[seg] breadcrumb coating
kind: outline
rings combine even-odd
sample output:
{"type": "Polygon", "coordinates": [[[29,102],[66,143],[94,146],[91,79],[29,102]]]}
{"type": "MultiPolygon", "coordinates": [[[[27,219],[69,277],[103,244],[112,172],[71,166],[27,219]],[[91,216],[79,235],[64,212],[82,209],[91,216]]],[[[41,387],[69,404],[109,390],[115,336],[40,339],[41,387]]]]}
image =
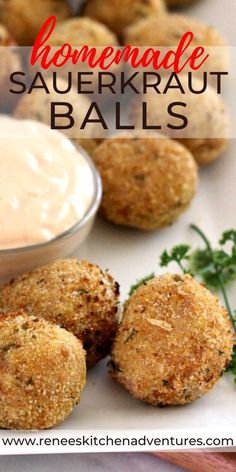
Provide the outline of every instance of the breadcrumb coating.
{"type": "Polygon", "coordinates": [[[63,421],[71,412],[73,408],[80,400],[80,396],[85,384],[86,371],[85,360],[85,353],[82,347],[82,343],[74,336],[65,330],[42,319],[21,312],[17,313],[0,314],[0,427],[6,429],[19,429],[23,430],[34,429],[48,429],[63,421]]]}
{"type": "Polygon", "coordinates": [[[31,2],[28,0],[0,0],[0,20],[5,24],[20,46],[29,46],[33,44],[36,37],[45,20],[50,16],[55,15],[58,23],[72,16],[72,11],[67,0],[35,0],[31,2]]]}
{"type": "Polygon", "coordinates": [[[233,345],[233,333],[229,316],[216,297],[189,275],[179,275],[168,274],[161,276],[157,276],[145,285],[139,287],[126,303],[122,320],[117,333],[113,347],[109,368],[112,378],[123,385],[134,397],[156,406],[183,405],[199,398],[213,387],[223,373],[231,358],[233,345]]]}
{"type": "MultiPolygon", "coordinates": [[[[165,14],[167,15],[155,16],[142,20],[129,27],[124,30],[124,43],[136,46],[156,47],[158,48],[165,47],[169,48],[178,45],[183,35],[187,32],[193,32],[193,38],[191,44],[191,48],[198,47],[199,45],[204,46],[206,54],[210,54],[207,60],[200,69],[195,71],[195,76],[198,75],[202,78],[203,72],[227,72],[229,68],[229,58],[228,47],[226,41],[219,31],[212,27],[194,18],[178,14],[165,14]]],[[[181,64],[185,62],[184,60],[189,58],[188,48],[183,58],[181,64]]],[[[209,75],[209,81],[215,84],[215,77],[209,75]]],[[[190,66],[188,71],[192,72],[190,66]]]]}
{"type": "Polygon", "coordinates": [[[109,354],[117,326],[116,316],[119,296],[119,286],[109,274],[104,272],[97,266],[86,261],[79,261],[75,258],[56,261],[25,274],[0,289],[0,309],[7,311],[22,309],[27,313],[42,317],[49,321],[55,323],[73,333],[77,338],[81,339],[87,354],[86,358],[88,367],[90,367],[109,354]]]}
{"type": "Polygon", "coordinates": [[[114,137],[106,140],[96,148],[93,158],[102,178],[103,186],[103,196],[100,210],[103,216],[113,223],[149,231],[168,225],[175,221],[178,217],[189,205],[195,193],[197,185],[197,168],[191,153],[180,144],[167,138],[137,137],[127,134],[128,135],[114,137]]]}
{"type": "Polygon", "coordinates": [[[57,25],[50,39],[50,44],[53,46],[59,46],[65,43],[69,43],[73,46],[85,45],[92,46],[114,46],[119,45],[115,34],[111,31],[103,24],[90,18],[82,17],[76,17],[65,21],[57,25]]]}
{"type": "Polygon", "coordinates": [[[119,35],[121,34],[124,28],[144,18],[154,15],[164,14],[165,10],[165,4],[163,0],[87,0],[84,7],[83,12],[84,15],[90,17],[107,25],[108,27],[119,35]]]}
{"type": "MultiPolygon", "coordinates": [[[[63,22],[57,25],[50,39],[51,46],[56,47],[67,43],[76,48],[80,46],[97,47],[100,54],[104,47],[109,46],[113,47],[118,46],[118,40],[115,34],[105,25],[93,19],[84,17],[76,17],[63,22]]],[[[61,70],[61,74],[67,76],[68,72],[72,73],[72,80],[77,81],[77,76],[78,72],[84,72],[90,74],[90,76],[85,77],[83,86],[82,86],[84,93],[87,93],[91,95],[91,91],[97,91],[98,77],[98,72],[104,72],[99,65],[92,69],[85,63],[80,63],[73,66],[69,65],[65,65],[61,70]]],[[[114,64],[110,67],[109,71],[115,74],[121,70],[121,66],[115,65],[114,64]]],[[[98,98],[107,100],[109,96],[108,89],[104,88],[102,95],[98,98]]],[[[109,78],[106,78],[103,82],[103,84],[110,84],[109,78]]],[[[94,119],[97,119],[97,113],[95,113],[94,119]]]]}
{"type": "Polygon", "coordinates": [[[218,30],[194,18],[178,14],[165,14],[167,15],[151,17],[144,19],[133,25],[132,25],[125,30],[125,36],[127,44],[132,44],[142,46],[173,46],[178,44],[180,39],[186,31],[192,31],[194,35],[192,46],[199,46],[199,44],[203,46],[224,47],[226,46],[226,42],[218,30]]]}

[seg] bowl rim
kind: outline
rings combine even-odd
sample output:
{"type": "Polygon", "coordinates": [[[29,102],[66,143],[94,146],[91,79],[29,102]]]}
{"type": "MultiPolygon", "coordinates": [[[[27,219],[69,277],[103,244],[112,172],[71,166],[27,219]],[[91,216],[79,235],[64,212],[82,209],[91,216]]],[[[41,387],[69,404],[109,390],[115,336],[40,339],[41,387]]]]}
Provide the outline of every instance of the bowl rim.
{"type": "Polygon", "coordinates": [[[101,202],[102,196],[102,181],[99,173],[95,166],[94,162],[88,153],[78,144],[74,145],[74,146],[85,158],[89,166],[92,173],[94,184],[94,195],[91,203],[85,214],[82,219],[66,230],[48,241],[36,244],[28,245],[5,249],[0,249],[0,257],[4,255],[12,255],[17,254],[28,253],[42,249],[47,248],[51,245],[69,237],[75,234],[81,229],[94,217],[97,212],[101,202]]]}

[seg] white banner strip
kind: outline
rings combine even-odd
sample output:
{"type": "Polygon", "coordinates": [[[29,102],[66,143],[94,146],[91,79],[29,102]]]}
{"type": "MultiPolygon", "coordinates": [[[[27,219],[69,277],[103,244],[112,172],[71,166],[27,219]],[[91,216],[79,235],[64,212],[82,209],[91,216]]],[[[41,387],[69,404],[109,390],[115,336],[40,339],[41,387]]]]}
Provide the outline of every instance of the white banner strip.
{"type": "Polygon", "coordinates": [[[49,431],[31,432],[1,431],[0,436],[0,455],[43,454],[68,453],[118,452],[139,451],[170,451],[188,450],[211,449],[219,448],[223,451],[236,446],[235,430],[231,429],[223,431],[201,429],[199,430],[179,430],[175,431],[167,430],[153,430],[145,431],[141,430],[111,431],[78,431],[74,430],[70,431],[55,430],[49,431]]]}

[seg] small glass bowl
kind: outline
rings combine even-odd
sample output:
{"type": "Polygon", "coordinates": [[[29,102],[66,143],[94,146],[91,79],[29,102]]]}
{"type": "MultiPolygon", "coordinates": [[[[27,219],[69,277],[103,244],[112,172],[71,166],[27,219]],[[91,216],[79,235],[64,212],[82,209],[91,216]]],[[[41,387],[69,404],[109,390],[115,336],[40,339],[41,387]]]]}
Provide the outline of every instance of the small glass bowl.
{"type": "Polygon", "coordinates": [[[39,266],[41,266],[59,258],[63,258],[73,253],[81,244],[86,238],[90,232],[94,222],[96,214],[100,205],[102,194],[102,185],[100,176],[88,154],[81,148],[78,149],[83,155],[88,163],[93,175],[94,185],[94,195],[93,200],[89,208],[83,218],[69,229],[47,242],[23,247],[0,250],[0,283],[7,282],[21,273],[25,272],[39,266]]]}

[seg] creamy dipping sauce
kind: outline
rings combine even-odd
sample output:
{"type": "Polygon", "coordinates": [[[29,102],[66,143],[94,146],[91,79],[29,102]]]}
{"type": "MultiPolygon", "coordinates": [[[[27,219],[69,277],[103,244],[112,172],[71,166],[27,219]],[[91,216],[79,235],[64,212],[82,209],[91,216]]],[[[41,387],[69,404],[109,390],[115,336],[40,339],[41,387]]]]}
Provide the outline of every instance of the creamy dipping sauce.
{"type": "Polygon", "coordinates": [[[28,246],[49,241],[70,228],[82,219],[91,205],[94,195],[95,189],[92,171],[86,159],[72,144],[64,135],[40,123],[29,121],[21,121],[1,116],[0,121],[0,217],[1,224],[0,231],[0,249],[7,249],[28,246]]]}

